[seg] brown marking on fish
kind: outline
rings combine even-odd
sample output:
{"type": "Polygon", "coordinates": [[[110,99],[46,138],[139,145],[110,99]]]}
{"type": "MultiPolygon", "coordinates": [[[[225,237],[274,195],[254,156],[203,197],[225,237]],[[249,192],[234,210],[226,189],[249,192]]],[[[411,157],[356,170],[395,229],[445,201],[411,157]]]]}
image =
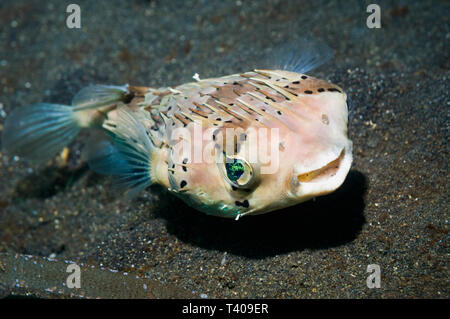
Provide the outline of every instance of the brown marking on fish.
{"type": "Polygon", "coordinates": [[[302,80],[297,84],[292,84],[294,83],[289,84],[289,88],[287,90],[293,93],[300,94],[304,94],[309,91],[313,93],[309,94],[319,94],[326,91],[343,93],[343,91],[340,87],[327,81],[314,78],[308,76],[307,80],[302,80]]]}
{"type": "Polygon", "coordinates": [[[149,87],[139,86],[128,86],[127,88],[129,92],[133,94],[135,96],[143,97],[148,93],[149,89],[149,87]]]}
{"type": "Polygon", "coordinates": [[[186,126],[192,122],[190,121],[184,117],[177,113],[174,113],[173,116],[181,122],[182,122],[183,126],[186,126]]]}
{"type": "Polygon", "coordinates": [[[209,118],[214,119],[212,118],[216,117],[215,122],[220,122],[225,119],[225,120],[229,119],[229,114],[221,110],[221,109],[207,103],[205,103],[202,105],[196,102],[194,102],[192,103],[198,107],[200,107],[202,106],[210,110],[209,118]],[[217,121],[217,117],[220,117],[221,121],[217,121]]]}
{"type": "Polygon", "coordinates": [[[127,104],[130,109],[134,111],[136,111],[140,108],[138,104],[143,102],[145,100],[141,97],[135,97],[127,104]]]}
{"type": "Polygon", "coordinates": [[[209,115],[208,113],[204,112],[203,111],[199,109],[189,108],[190,111],[196,114],[197,114],[202,117],[207,119],[209,115]]]}

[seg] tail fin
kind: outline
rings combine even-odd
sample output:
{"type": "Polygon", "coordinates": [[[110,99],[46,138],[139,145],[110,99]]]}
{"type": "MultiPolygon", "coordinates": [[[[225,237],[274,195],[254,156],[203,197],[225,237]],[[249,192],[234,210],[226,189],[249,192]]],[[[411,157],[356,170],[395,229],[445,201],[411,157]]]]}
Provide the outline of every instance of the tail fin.
{"type": "Polygon", "coordinates": [[[91,169],[101,174],[112,175],[116,178],[116,186],[127,189],[128,195],[132,197],[136,195],[145,188],[153,183],[151,174],[152,154],[154,150],[154,146],[151,141],[145,128],[137,119],[131,110],[126,107],[117,110],[117,117],[114,121],[110,120],[104,123],[104,127],[112,133],[113,138],[97,138],[93,139],[88,143],[87,152],[88,163],[91,169]]]}
{"type": "Polygon", "coordinates": [[[9,153],[17,155],[36,162],[41,162],[49,159],[53,156],[65,146],[70,143],[73,139],[80,131],[80,127],[72,107],[64,105],[41,103],[33,105],[14,109],[5,121],[2,137],[2,145],[9,153]]]}
{"type": "Polygon", "coordinates": [[[91,110],[116,103],[123,100],[127,97],[128,92],[125,85],[121,87],[115,86],[94,85],[85,88],[75,95],[71,106],[56,104],[41,103],[29,106],[14,109],[7,118],[4,127],[2,135],[2,146],[10,153],[38,163],[42,162],[51,158],[72,141],[77,135],[82,127],[88,126],[90,122],[83,119],[92,115],[83,111],[86,110],[91,110]]]}

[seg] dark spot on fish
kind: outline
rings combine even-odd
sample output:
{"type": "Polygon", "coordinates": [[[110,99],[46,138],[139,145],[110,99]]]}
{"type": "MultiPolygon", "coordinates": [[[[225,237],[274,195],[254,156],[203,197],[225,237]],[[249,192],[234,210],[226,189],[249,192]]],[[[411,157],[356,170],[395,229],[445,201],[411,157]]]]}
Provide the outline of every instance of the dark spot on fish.
{"type": "Polygon", "coordinates": [[[235,202],[236,206],[241,206],[247,208],[249,207],[249,203],[248,200],[244,200],[243,202],[237,201],[235,202]]]}
{"type": "Polygon", "coordinates": [[[188,158],[184,158],[182,162],[183,164],[187,164],[188,160],[188,158]]]}
{"type": "Polygon", "coordinates": [[[226,121],[224,122],[226,123],[232,123],[232,120],[228,120],[226,121]]]}
{"type": "Polygon", "coordinates": [[[187,184],[187,183],[184,179],[182,182],[181,180],[180,187],[180,188],[184,188],[187,184]]]}
{"type": "Polygon", "coordinates": [[[221,118],[216,118],[216,121],[221,121],[221,118]]]}
{"type": "Polygon", "coordinates": [[[295,84],[299,84],[301,82],[299,81],[295,81],[291,83],[295,84]]]}
{"type": "Polygon", "coordinates": [[[326,90],[324,88],[320,88],[319,87],[318,92],[323,92],[326,90]]]}
{"type": "Polygon", "coordinates": [[[328,88],[328,91],[333,92],[337,92],[341,93],[341,91],[335,88],[328,88]]]}
{"type": "Polygon", "coordinates": [[[264,112],[266,112],[266,110],[264,109],[261,110],[264,112]]]}
{"type": "Polygon", "coordinates": [[[151,126],[151,130],[158,131],[158,127],[156,125],[152,125],[154,126],[151,126]]]}
{"type": "Polygon", "coordinates": [[[175,167],[175,164],[172,164],[172,169],[176,168],[175,167]]]}
{"type": "Polygon", "coordinates": [[[115,128],[118,126],[116,124],[106,123],[107,126],[115,128]]]}
{"type": "Polygon", "coordinates": [[[135,93],[134,92],[132,93],[126,94],[124,97],[123,102],[127,104],[131,102],[131,100],[135,97],[135,93]]]}
{"type": "Polygon", "coordinates": [[[186,166],[182,166],[183,171],[186,172],[187,172],[187,167],[186,166]]]}
{"type": "Polygon", "coordinates": [[[234,103],[229,103],[230,106],[234,106],[234,103]]]}
{"type": "Polygon", "coordinates": [[[285,85],[284,88],[289,88],[289,85],[285,85]]]}
{"type": "Polygon", "coordinates": [[[306,94],[310,94],[314,93],[310,90],[307,90],[303,92],[306,94]]]}
{"type": "Polygon", "coordinates": [[[171,110],[172,108],[172,106],[170,106],[169,105],[168,110],[171,110]]]}
{"type": "Polygon", "coordinates": [[[259,119],[257,118],[254,120],[259,122],[259,119]]]}
{"type": "Polygon", "coordinates": [[[300,77],[303,79],[307,79],[307,76],[304,75],[300,77]]]}
{"type": "Polygon", "coordinates": [[[217,140],[216,139],[216,137],[214,133],[212,136],[213,141],[217,140]]]}
{"type": "Polygon", "coordinates": [[[277,113],[280,115],[282,115],[282,112],[278,110],[277,113]]]}

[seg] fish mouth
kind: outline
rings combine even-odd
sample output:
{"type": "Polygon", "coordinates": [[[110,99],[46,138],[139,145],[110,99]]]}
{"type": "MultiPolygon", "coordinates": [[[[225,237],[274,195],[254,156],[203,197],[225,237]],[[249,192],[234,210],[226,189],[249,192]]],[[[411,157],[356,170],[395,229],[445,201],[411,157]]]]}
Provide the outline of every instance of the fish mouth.
{"type": "Polygon", "coordinates": [[[338,157],[332,161],[320,168],[306,173],[300,174],[297,177],[298,182],[302,183],[313,182],[320,182],[321,180],[335,176],[337,172],[344,157],[345,149],[343,149],[338,157]]]}
{"type": "Polygon", "coordinates": [[[343,148],[338,157],[319,168],[306,173],[298,174],[296,177],[299,187],[297,194],[302,197],[309,198],[329,194],[341,186],[350,169],[352,161],[352,146],[350,145],[344,148],[343,148]]]}

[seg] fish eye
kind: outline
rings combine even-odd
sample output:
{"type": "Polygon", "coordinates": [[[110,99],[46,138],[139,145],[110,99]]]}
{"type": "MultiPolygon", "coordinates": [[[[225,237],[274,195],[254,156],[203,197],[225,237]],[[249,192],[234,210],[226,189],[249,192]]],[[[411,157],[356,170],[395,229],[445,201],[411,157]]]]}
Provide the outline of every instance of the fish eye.
{"type": "Polygon", "coordinates": [[[235,182],[243,175],[245,171],[245,167],[242,160],[234,159],[233,159],[231,163],[225,163],[226,170],[227,176],[230,181],[235,182]]]}
{"type": "Polygon", "coordinates": [[[236,157],[238,156],[229,157],[224,152],[223,157],[223,162],[222,171],[224,176],[230,184],[236,187],[245,187],[249,185],[253,177],[253,171],[252,166],[244,159],[236,157]]]}

